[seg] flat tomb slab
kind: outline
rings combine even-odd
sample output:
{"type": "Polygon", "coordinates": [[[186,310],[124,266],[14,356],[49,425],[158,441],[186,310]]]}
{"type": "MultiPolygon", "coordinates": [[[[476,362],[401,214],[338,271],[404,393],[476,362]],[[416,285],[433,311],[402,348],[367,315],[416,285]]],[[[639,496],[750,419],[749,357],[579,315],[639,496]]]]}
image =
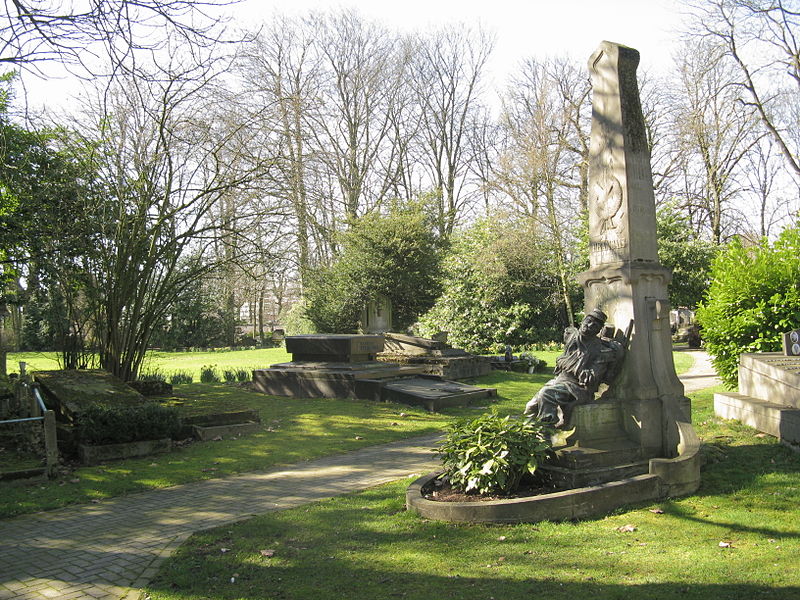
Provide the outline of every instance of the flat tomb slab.
{"type": "Polygon", "coordinates": [[[384,350],[384,339],[382,335],[319,334],[309,335],[288,336],[285,338],[286,350],[293,355],[293,361],[353,362],[358,362],[370,360],[378,353],[384,350]]]}
{"type": "Polygon", "coordinates": [[[786,356],[781,353],[753,353],[740,355],[739,376],[739,393],[752,397],[759,398],[800,409],[800,356],[786,356]]]}
{"type": "Polygon", "coordinates": [[[495,396],[497,392],[495,388],[482,388],[452,381],[421,377],[414,377],[385,383],[381,390],[381,399],[385,401],[391,401],[413,405],[420,405],[431,411],[435,411],[445,407],[466,405],[474,400],[495,396]]]}
{"type": "Polygon", "coordinates": [[[775,436],[782,442],[795,446],[800,445],[800,409],[752,397],[741,393],[728,392],[724,393],[716,393],[714,397],[714,405],[715,413],[722,418],[738,420],[745,424],[765,433],[775,436]]]}
{"type": "Polygon", "coordinates": [[[145,402],[144,396],[126,384],[122,380],[103,370],[52,370],[34,372],[34,380],[41,385],[48,398],[54,402],[56,411],[63,420],[73,421],[81,411],[94,404],[121,406],[138,406],[145,402]]]}

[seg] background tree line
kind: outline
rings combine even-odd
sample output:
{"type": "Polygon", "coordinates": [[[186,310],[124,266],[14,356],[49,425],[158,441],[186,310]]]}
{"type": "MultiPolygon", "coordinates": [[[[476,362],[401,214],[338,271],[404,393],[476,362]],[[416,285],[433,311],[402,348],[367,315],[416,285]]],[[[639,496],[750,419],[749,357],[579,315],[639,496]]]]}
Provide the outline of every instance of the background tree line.
{"type": "MultiPolygon", "coordinates": [[[[23,13],[7,12],[7,32],[20,41],[1,57],[10,68],[35,68],[39,60],[55,60],[110,76],[90,80],[82,108],[25,120],[15,113],[13,80],[7,80],[2,115],[2,265],[8,318],[4,319],[5,344],[64,349],[66,364],[77,366],[98,355],[102,365],[127,378],[135,376],[147,346],[233,345],[242,320],[252,324],[252,341],[263,340],[282,311],[297,303],[307,326],[322,330],[355,329],[359,305],[391,291],[403,327],[420,318],[424,331],[450,330],[454,341],[473,349],[554,339],[583,307],[574,275],[586,266],[587,164],[592,95],[584,65],[557,58],[522,60],[501,90],[488,88],[487,66],[494,42],[487,32],[458,25],[405,35],[348,11],[317,13],[301,18],[277,17],[254,32],[234,33],[210,17],[191,28],[192,3],[153,0],[136,4],[135,27],[116,32],[97,12],[54,23],[65,28],[40,41],[23,13]],[[136,38],[136,30],[166,16],[178,26],[165,28],[163,38],[136,38]],[[88,67],[81,49],[91,48],[95,61],[88,67]]],[[[671,298],[675,306],[697,306],[711,278],[709,268],[717,249],[736,237],[752,242],[775,235],[797,218],[798,148],[797,3],[762,0],[687,0],[686,44],[671,73],[657,78],[642,72],[640,79],[658,203],[662,262],[677,270],[671,298]]],[[[44,1],[31,9],[48,11],[44,1]]]]}

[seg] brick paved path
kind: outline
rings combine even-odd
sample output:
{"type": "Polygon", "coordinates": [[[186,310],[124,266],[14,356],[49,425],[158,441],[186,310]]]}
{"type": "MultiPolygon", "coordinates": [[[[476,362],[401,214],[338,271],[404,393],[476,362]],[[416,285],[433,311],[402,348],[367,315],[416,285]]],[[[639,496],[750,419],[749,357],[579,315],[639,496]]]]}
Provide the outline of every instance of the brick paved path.
{"type": "MultiPolygon", "coordinates": [[[[430,472],[439,465],[430,451],[437,436],[426,436],[312,461],[285,469],[200,482],[126,496],[91,505],[82,505],[0,521],[0,600],[43,600],[136,599],[162,563],[191,533],[273,510],[287,508],[402,478],[410,474],[430,472]]],[[[718,383],[704,352],[693,351],[695,363],[691,370],[682,376],[687,392],[718,383]]]]}
{"type": "Polygon", "coordinates": [[[27,600],[56,599],[62,600],[135,599],[156,572],[158,567],[191,533],[273,510],[288,508],[435,469],[438,464],[430,450],[439,436],[429,435],[308,462],[285,469],[206,481],[130,495],[91,505],[82,505],[0,521],[0,600],[21,599],[27,600]]]}

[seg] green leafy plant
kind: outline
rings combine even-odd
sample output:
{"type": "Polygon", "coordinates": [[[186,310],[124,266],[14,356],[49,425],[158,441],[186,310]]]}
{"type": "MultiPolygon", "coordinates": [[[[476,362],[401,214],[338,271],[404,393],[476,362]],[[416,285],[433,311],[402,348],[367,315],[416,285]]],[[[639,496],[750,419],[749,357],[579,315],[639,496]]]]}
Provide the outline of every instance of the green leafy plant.
{"type": "Polygon", "coordinates": [[[238,369],[235,371],[236,381],[241,382],[246,382],[251,380],[251,371],[244,369],[238,369]]]}
{"type": "Polygon", "coordinates": [[[445,474],[454,488],[468,492],[487,493],[511,493],[518,487],[524,475],[533,474],[546,457],[551,447],[549,426],[535,420],[513,419],[509,416],[501,417],[495,411],[472,419],[462,419],[449,426],[447,436],[437,450],[442,460],[445,474]]]}
{"type": "Polygon", "coordinates": [[[223,371],[223,377],[225,382],[230,383],[236,382],[236,372],[233,370],[229,370],[227,369],[223,371]]]}
{"type": "Polygon", "coordinates": [[[786,229],[772,245],[764,239],[759,245],[744,245],[736,238],[715,259],[712,269],[712,281],[705,300],[696,313],[703,328],[701,334],[714,366],[726,386],[733,387],[737,384],[739,357],[742,353],[776,351],[781,349],[781,334],[800,327],[800,228],[786,229]]]}
{"type": "Polygon", "coordinates": [[[176,371],[171,373],[169,379],[171,384],[184,384],[193,383],[194,377],[192,373],[188,371],[176,371]]]}
{"type": "Polygon", "coordinates": [[[156,369],[150,371],[138,374],[138,380],[143,381],[153,381],[166,382],[167,378],[165,374],[160,371],[156,369]]]}
{"type": "Polygon", "coordinates": [[[222,381],[220,376],[217,372],[215,366],[211,365],[206,365],[201,368],[200,375],[200,379],[201,383],[219,383],[222,381]]]}
{"type": "Polygon", "coordinates": [[[81,412],[77,420],[78,436],[83,444],[108,444],[167,438],[177,435],[180,426],[177,409],[152,402],[148,402],[135,406],[110,406],[98,404],[91,405],[81,412]]]}

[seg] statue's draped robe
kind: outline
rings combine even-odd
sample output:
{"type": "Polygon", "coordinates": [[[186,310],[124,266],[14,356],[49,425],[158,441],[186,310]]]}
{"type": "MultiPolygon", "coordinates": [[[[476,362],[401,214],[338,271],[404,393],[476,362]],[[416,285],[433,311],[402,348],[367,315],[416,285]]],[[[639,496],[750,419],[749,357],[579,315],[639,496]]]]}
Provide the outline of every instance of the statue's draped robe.
{"type": "Polygon", "coordinates": [[[525,415],[536,415],[539,419],[552,423],[558,428],[568,424],[574,407],[580,404],[591,402],[601,383],[606,382],[613,369],[614,364],[621,356],[622,346],[618,343],[593,336],[582,336],[578,329],[572,329],[567,335],[563,354],[557,359],[554,378],[547,382],[525,408],[525,415]],[[587,385],[580,385],[578,376],[585,371],[594,372],[593,380],[587,385]]]}

